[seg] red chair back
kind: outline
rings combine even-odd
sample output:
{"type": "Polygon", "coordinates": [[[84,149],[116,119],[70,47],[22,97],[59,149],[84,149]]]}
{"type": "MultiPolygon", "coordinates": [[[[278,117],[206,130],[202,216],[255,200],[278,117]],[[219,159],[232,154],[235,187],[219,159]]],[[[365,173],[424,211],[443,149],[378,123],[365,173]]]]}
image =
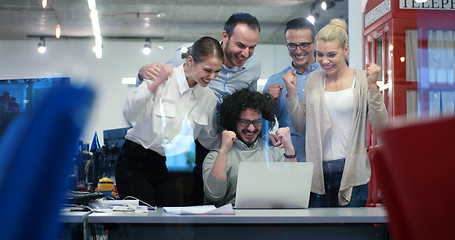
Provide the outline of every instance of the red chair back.
{"type": "Polygon", "coordinates": [[[393,239],[455,239],[455,209],[452,204],[455,198],[455,187],[453,175],[455,171],[455,140],[455,117],[428,122],[415,124],[397,128],[388,128],[381,133],[383,145],[383,151],[378,152],[379,156],[373,163],[376,168],[377,177],[382,190],[385,205],[388,211],[391,232],[393,239]]]}

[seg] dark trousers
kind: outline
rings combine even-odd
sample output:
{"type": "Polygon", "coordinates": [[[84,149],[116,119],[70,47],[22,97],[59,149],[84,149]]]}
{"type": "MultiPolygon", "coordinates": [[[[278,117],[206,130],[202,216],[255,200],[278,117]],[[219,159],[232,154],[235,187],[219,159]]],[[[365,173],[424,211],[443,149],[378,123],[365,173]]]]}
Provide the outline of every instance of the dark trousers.
{"type": "Polygon", "coordinates": [[[195,166],[193,169],[193,186],[192,197],[193,205],[202,205],[204,202],[203,181],[202,176],[202,168],[203,162],[206,156],[209,152],[211,150],[209,150],[204,147],[196,140],[195,141],[196,145],[195,152],[196,155],[195,160],[195,166]]]}
{"type": "MultiPolygon", "coordinates": [[[[345,163],[345,159],[339,159],[337,160],[327,161],[323,161],[324,186],[326,193],[323,195],[316,194],[312,192],[310,194],[310,200],[309,207],[339,207],[338,196],[341,180],[344,169],[345,163]]],[[[368,197],[368,183],[360,186],[353,187],[351,199],[350,203],[344,207],[365,207],[368,197]]]]}
{"type": "Polygon", "coordinates": [[[154,151],[144,148],[140,145],[128,140],[126,140],[119,154],[115,176],[117,189],[121,197],[132,196],[137,198],[153,206],[166,206],[166,197],[168,170],[166,164],[166,157],[159,154],[154,151]]]}

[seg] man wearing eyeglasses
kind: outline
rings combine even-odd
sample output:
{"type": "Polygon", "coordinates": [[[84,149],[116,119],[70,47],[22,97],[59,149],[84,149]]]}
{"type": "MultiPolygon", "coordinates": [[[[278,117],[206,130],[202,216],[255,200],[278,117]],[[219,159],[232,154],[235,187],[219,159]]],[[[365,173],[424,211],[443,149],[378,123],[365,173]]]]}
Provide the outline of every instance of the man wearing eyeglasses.
{"type": "Polygon", "coordinates": [[[270,96],[266,93],[261,93],[247,89],[242,89],[225,98],[219,108],[220,120],[221,127],[225,129],[222,133],[222,138],[221,147],[216,150],[211,150],[204,160],[202,171],[204,184],[205,203],[220,206],[229,203],[234,204],[236,193],[236,189],[239,163],[243,161],[269,161],[273,162],[288,161],[296,161],[295,153],[290,134],[290,129],[287,127],[278,129],[275,133],[278,139],[282,144],[281,148],[272,146],[267,146],[269,140],[263,141],[261,135],[261,130],[262,126],[261,117],[269,122],[269,128],[271,129],[275,122],[275,116],[270,96]]]}
{"type": "Polygon", "coordinates": [[[316,61],[314,53],[315,47],[314,41],[315,31],[313,24],[304,18],[296,18],[286,22],[285,34],[286,44],[289,55],[292,60],[290,66],[283,70],[270,76],[268,79],[263,91],[269,93],[272,97],[277,114],[277,119],[280,127],[290,127],[292,141],[296,151],[298,161],[302,162],[306,161],[305,152],[305,133],[297,132],[292,126],[286,106],[285,97],[287,93],[282,77],[285,73],[290,72],[297,76],[297,93],[299,102],[302,100],[304,92],[304,88],[308,75],[312,72],[322,70],[320,66],[316,61]]]}

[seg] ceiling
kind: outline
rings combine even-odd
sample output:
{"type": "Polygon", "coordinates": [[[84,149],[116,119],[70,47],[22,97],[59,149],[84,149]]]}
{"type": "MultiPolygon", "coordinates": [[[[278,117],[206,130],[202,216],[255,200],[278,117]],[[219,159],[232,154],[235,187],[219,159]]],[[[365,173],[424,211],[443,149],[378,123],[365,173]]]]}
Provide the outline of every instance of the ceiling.
{"type": "MultiPolygon", "coordinates": [[[[313,5],[320,17],[315,22],[316,31],[329,22],[331,18],[339,17],[347,20],[348,14],[348,0],[332,0],[336,6],[323,12],[315,0],[96,0],[99,17],[102,38],[137,39],[150,38],[154,41],[166,41],[191,42],[202,36],[207,35],[220,39],[224,23],[233,12],[247,12],[257,17],[261,24],[261,35],[258,43],[282,43],[284,39],[284,24],[290,19],[301,16],[305,17],[309,15],[313,5]]],[[[23,39],[55,36],[55,26],[60,23],[63,38],[87,38],[93,36],[87,1],[83,0],[48,0],[48,5],[46,9],[41,8],[41,0],[0,0],[0,40],[11,39],[23,39]]]]}

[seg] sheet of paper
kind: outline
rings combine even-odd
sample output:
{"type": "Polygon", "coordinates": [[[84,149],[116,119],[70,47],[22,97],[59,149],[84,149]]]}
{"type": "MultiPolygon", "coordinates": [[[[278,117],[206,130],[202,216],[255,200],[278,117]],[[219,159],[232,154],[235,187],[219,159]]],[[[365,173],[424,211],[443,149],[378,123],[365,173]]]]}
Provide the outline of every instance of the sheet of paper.
{"type": "Polygon", "coordinates": [[[190,206],[180,207],[163,207],[163,209],[166,213],[180,215],[233,215],[234,213],[232,206],[232,204],[227,204],[218,208],[217,208],[213,205],[190,206]]]}

